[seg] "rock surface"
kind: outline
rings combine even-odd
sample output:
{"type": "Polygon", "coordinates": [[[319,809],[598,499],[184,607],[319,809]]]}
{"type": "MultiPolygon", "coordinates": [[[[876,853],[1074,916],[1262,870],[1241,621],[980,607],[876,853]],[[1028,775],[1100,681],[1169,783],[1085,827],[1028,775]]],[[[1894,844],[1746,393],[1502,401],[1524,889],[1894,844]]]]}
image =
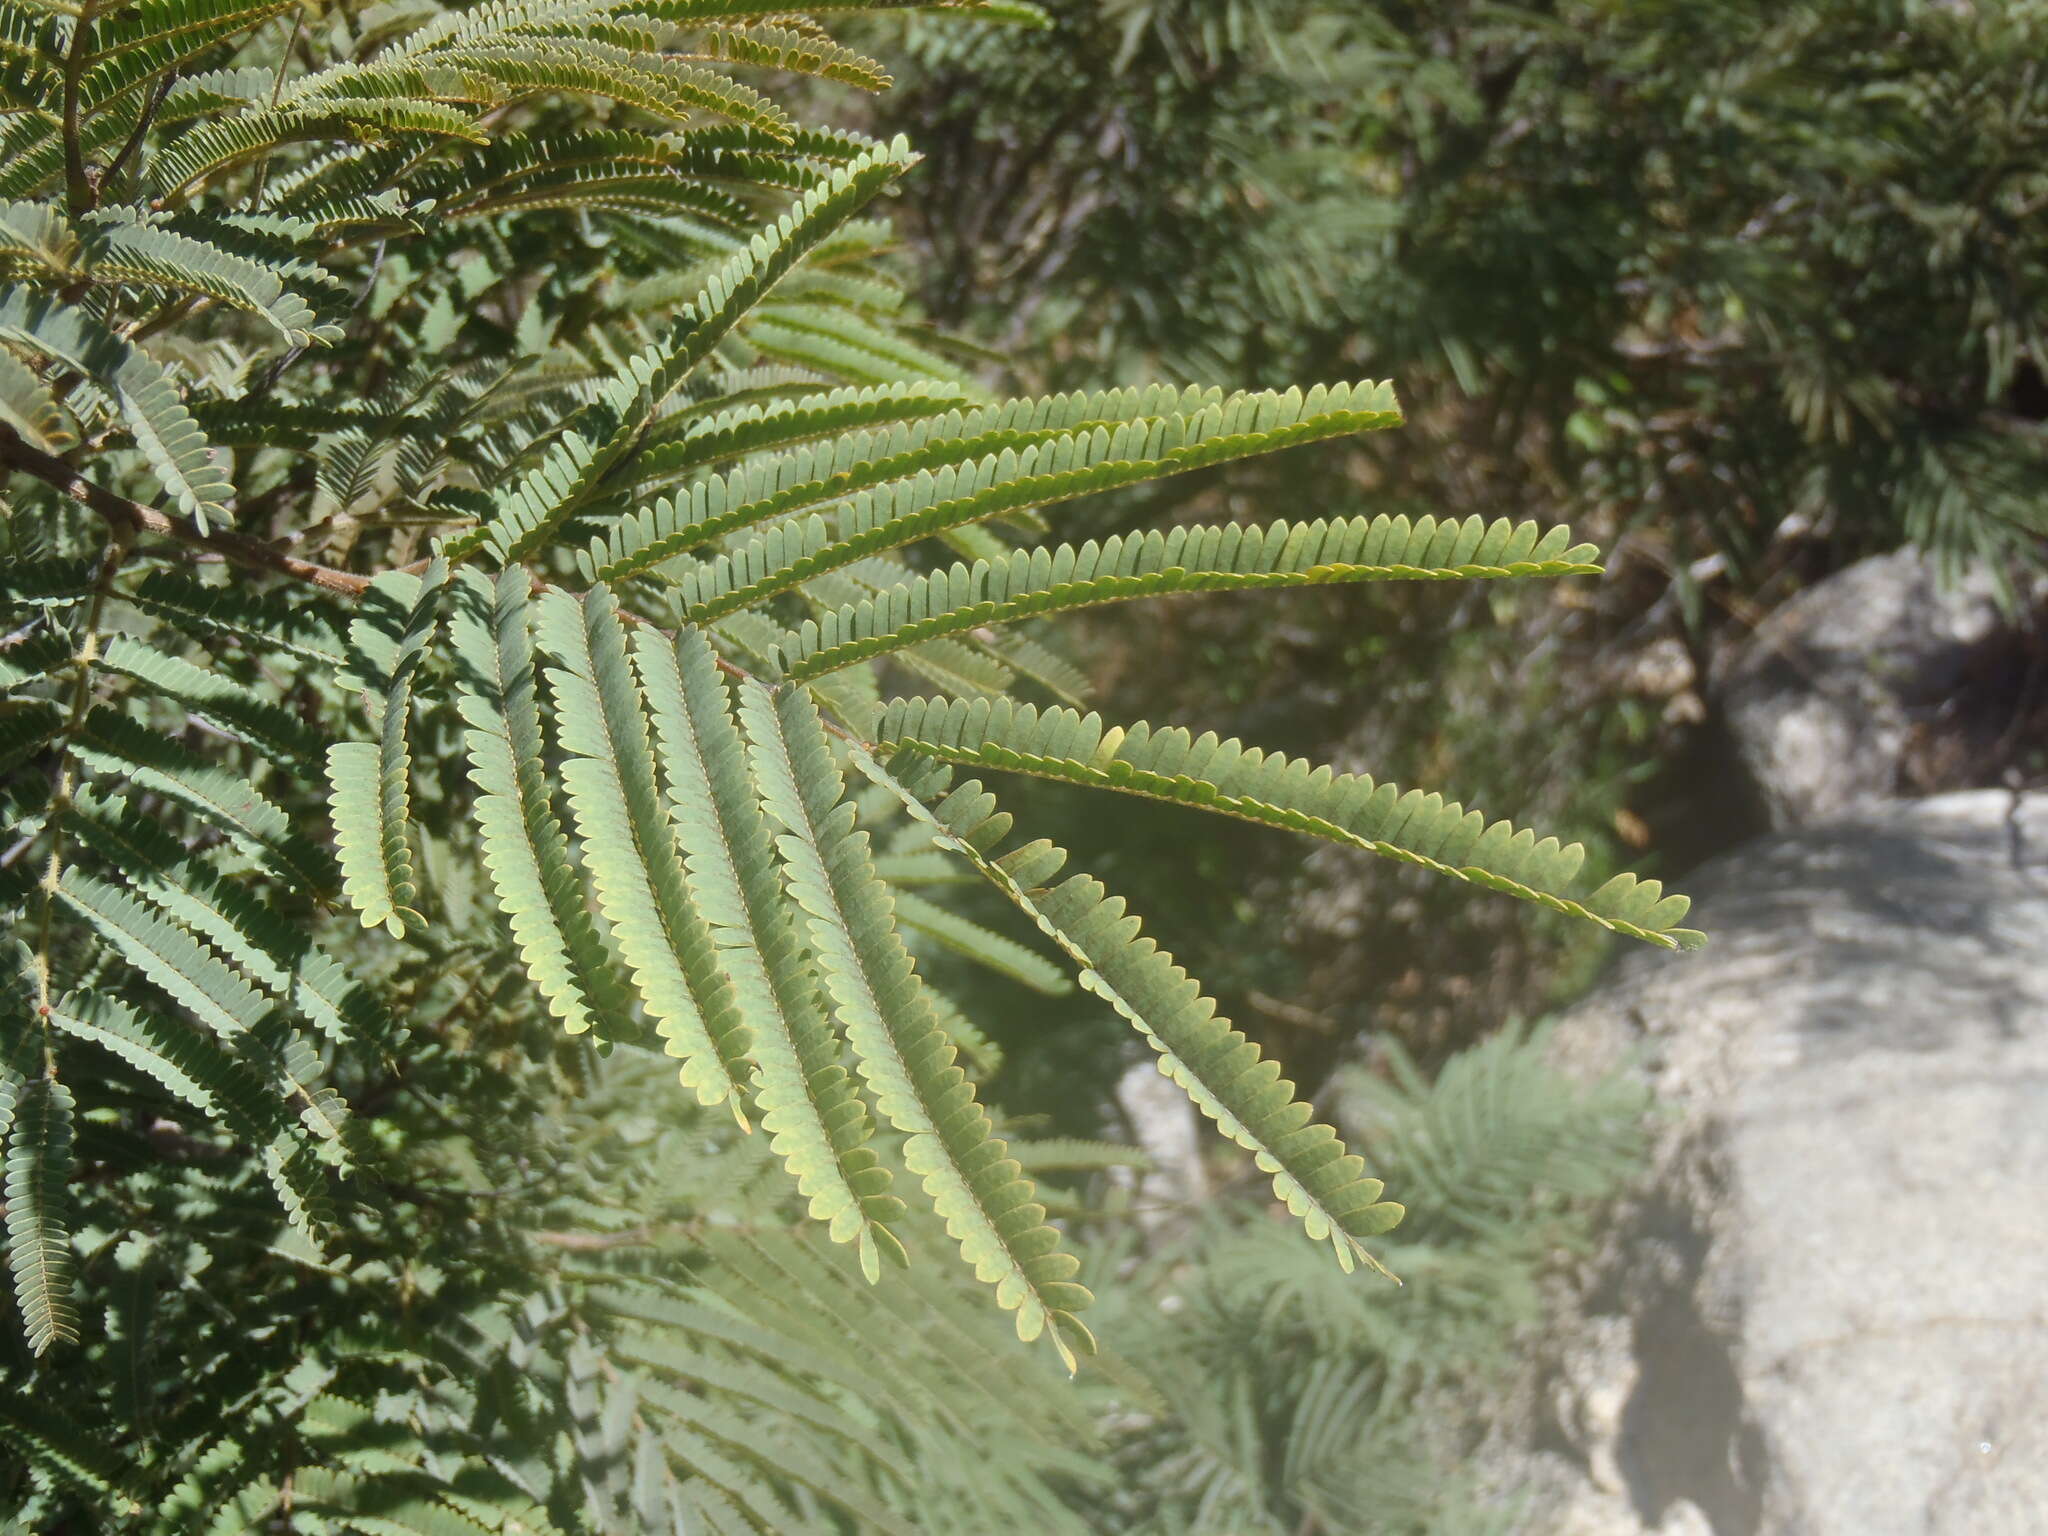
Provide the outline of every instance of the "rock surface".
{"type": "Polygon", "coordinates": [[[1864,560],[1822,581],[1772,612],[1741,645],[1717,661],[1710,686],[1737,755],[1776,829],[1802,825],[1912,789],[1914,751],[1924,737],[1966,754],[1987,744],[1955,739],[1968,723],[1951,718],[1982,652],[2004,629],[1989,575],[1977,570],[1950,584],[1940,581],[1934,561],[1913,550],[1864,560]]]}
{"type": "Polygon", "coordinates": [[[1556,1421],[1590,1483],[1534,1530],[1704,1532],[1735,1536],[2037,1536],[2048,1521],[2048,797],[1974,791],[1887,805],[1741,849],[1686,879],[1712,946],[1696,956],[1631,953],[1600,991],[1565,1017],[1554,1040],[1564,1061],[1592,1073],[1626,1062],[1649,1076],[1663,1111],[1653,1176],[1584,1301],[1578,1371],[1560,1375],[1556,1421]]]}

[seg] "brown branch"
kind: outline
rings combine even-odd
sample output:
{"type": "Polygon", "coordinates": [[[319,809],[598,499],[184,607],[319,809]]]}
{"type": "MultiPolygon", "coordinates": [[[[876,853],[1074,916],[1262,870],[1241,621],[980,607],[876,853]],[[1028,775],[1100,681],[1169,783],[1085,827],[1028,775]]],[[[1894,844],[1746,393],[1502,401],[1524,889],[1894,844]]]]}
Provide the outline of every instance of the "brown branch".
{"type": "Polygon", "coordinates": [[[71,466],[29,444],[9,425],[0,421],[0,463],[36,477],[97,513],[115,528],[158,536],[217,553],[235,564],[284,576],[347,597],[357,597],[370,585],[370,578],[303,560],[252,537],[221,528],[203,532],[191,520],[147,507],[90,482],[71,466]]]}

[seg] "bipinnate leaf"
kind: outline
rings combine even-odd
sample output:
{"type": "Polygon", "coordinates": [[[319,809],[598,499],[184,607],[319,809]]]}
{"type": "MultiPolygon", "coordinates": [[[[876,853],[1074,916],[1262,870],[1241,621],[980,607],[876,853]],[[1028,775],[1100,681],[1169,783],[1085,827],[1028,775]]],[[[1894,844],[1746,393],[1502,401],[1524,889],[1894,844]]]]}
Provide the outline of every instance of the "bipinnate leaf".
{"type": "Polygon", "coordinates": [[[1040,838],[999,856],[993,851],[1008,829],[1008,818],[995,810],[995,800],[972,781],[933,803],[863,749],[855,749],[855,761],[929,828],[935,844],[968,860],[1025,912],[1077,964],[1082,987],[1109,1002],[1159,1054],[1161,1068],[1232,1141],[1249,1151],[1313,1241],[1329,1241],[1347,1272],[1358,1258],[1379,1269],[1363,1243],[1398,1223],[1404,1208],[1380,1199],[1384,1187],[1294,1093],[1294,1085],[1231,1024],[1174,959],[1141,932],[1139,921],[1093,877],[1076,873],[1052,885],[1065,863],[1065,851],[1040,838]]]}
{"type": "Polygon", "coordinates": [[[522,569],[510,566],[493,581],[470,568],[460,573],[450,631],[459,664],[458,703],[466,725],[471,778],[479,792],[475,810],[484,863],[529,975],[568,1034],[623,1027],[633,1003],[589,914],[583,878],[573,864],[546,772],[539,683],[529,621],[529,579],[522,569]]]}
{"type": "Polygon", "coordinates": [[[413,863],[410,827],[410,733],[413,680],[437,632],[447,572],[446,562],[436,557],[422,580],[399,574],[379,577],[363,600],[366,608],[383,601],[382,614],[367,614],[352,625],[352,641],[368,676],[377,742],[339,742],[328,749],[331,808],[345,891],[365,927],[383,927],[395,938],[425,926],[425,919],[413,908],[419,894],[413,863]],[[378,631],[401,611],[406,615],[402,627],[378,631]]]}
{"type": "Polygon", "coordinates": [[[1704,942],[1702,934],[1678,927],[1689,906],[1687,897],[1663,894],[1660,883],[1621,874],[1591,891],[1573,893],[1585,852],[1579,844],[1566,846],[1432,795],[1353,775],[1177,728],[1106,727],[1098,715],[998,701],[895,700],[882,711],[868,734],[879,751],[907,750],[940,761],[1027,773],[1166,801],[1314,835],[1516,896],[1665,948],[1690,948],[1704,942]]]}
{"type": "Polygon", "coordinates": [[[826,1017],[782,886],[768,827],[748,771],[746,751],[711,644],[700,631],[685,626],[672,643],[651,629],[635,635],[635,660],[651,707],[671,807],[693,892],[713,931],[720,961],[733,982],[759,1076],[758,1101],[772,1144],[834,1240],[855,1242],[864,1273],[875,1281],[883,1258],[900,1265],[908,1260],[890,1225],[903,1217],[903,1203],[889,1192],[891,1175],[867,1143],[874,1129],[826,1017]]]}
{"type": "Polygon", "coordinates": [[[1094,1341],[1074,1315],[1091,1298],[1074,1279],[1079,1261],[1062,1251],[1030,1184],[997,1137],[938,1022],[895,927],[888,888],[878,880],[815,706],[801,689],[751,686],[740,694],[740,712],[763,805],[783,831],[776,841],[789,894],[807,915],[810,941],[863,1077],[884,1115],[908,1136],[904,1155],[979,1278],[994,1285],[998,1303],[1015,1312],[1019,1336],[1029,1341],[1047,1331],[1071,1371],[1077,1349],[1092,1351],[1094,1341]]]}
{"type": "Polygon", "coordinates": [[[551,593],[539,602],[541,641],[562,664],[547,674],[556,702],[563,780],[598,902],[632,974],[647,1013],[682,1063],[681,1078],[705,1105],[727,1102],[742,1125],[747,1125],[742,1103],[750,1069],[750,1035],[710,927],[695,904],[672,817],[659,787],[646,712],[633,674],[617,602],[606,588],[596,587],[581,601],[551,593]]]}

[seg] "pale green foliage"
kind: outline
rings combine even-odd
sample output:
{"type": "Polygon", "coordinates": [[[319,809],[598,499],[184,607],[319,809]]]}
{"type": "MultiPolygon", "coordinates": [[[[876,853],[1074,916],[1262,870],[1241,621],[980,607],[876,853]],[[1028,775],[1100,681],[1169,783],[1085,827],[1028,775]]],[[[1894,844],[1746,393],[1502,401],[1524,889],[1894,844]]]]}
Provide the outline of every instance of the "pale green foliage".
{"type": "MultiPolygon", "coordinates": [[[[1384,383],[1238,395],[1156,389],[990,404],[904,309],[867,208],[916,162],[908,146],[805,128],[730,69],[763,66],[873,87],[882,72],[805,23],[743,0],[520,0],[304,15],[230,0],[166,0],[54,17],[0,0],[7,46],[0,451],[13,508],[0,554],[2,899],[28,948],[4,1037],[9,1260],[29,1354],[0,1362],[0,1430],[23,1449],[39,1517],[90,1511],[134,1531],[244,1530],[283,1513],[301,1530],[899,1529],[933,1496],[970,1531],[1052,1525],[1051,1472],[1094,1473],[999,1439],[1037,1414],[1043,1373],[985,1342],[987,1310],[909,1259],[951,1245],[1021,1338],[1047,1337],[1070,1372],[1092,1346],[1080,1266],[980,1085],[1000,1055],[918,965],[936,943],[1045,993],[1071,986],[1053,957],[953,910],[948,883],[988,881],[1013,900],[1348,1269],[1402,1208],[1113,897],[1042,842],[998,853],[1010,825],[978,784],[952,790],[918,753],[1144,792],[1391,854],[1669,945],[1684,903],[1628,881],[1568,898],[1574,852],[1445,804],[1238,748],[1009,702],[1010,688],[1078,697],[1086,679],[1037,639],[989,626],[1110,598],[1322,582],[1564,575],[1596,568],[1565,532],[1472,521],[1344,518],[1057,546],[1044,509],[1064,500],[1399,422],[1384,383]],[[40,1421],[28,1409],[66,1344],[93,1370],[40,1421]],[[871,837],[900,808],[929,834],[944,867],[871,837]],[[891,703],[897,665],[968,704],[891,703]],[[836,1308],[846,1347],[815,1346],[805,1308],[836,1308]],[[929,1350],[897,1338],[924,1316],[958,1335],[929,1350]],[[986,1506],[942,1466],[991,1467],[986,1506]],[[154,1372],[158,1349],[195,1352],[189,1376],[154,1372]],[[94,1440],[108,1415],[140,1437],[114,1452],[94,1440]],[[644,1258],[698,1263],[702,1286],[644,1258]],[[791,1192],[823,1231],[793,1231],[791,1192]],[[849,764],[887,792],[850,793],[849,764]]],[[[1039,1148],[1042,1165],[1085,1169],[1104,1153],[1039,1148]]]]}

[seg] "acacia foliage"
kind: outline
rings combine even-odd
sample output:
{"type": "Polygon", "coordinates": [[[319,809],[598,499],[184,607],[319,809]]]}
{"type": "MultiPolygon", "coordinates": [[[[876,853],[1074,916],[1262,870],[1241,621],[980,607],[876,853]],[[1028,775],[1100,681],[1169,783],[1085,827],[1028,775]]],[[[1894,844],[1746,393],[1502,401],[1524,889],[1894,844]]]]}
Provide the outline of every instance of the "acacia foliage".
{"type": "MultiPolygon", "coordinates": [[[[1074,694],[1075,672],[1015,624],[1068,605],[1204,587],[1564,576],[1593,568],[1564,532],[1452,519],[1280,523],[1105,550],[1046,543],[1062,501],[1399,423],[1385,383],[1249,392],[1142,390],[991,401],[902,303],[873,204],[917,163],[908,144],[806,126],[741,76],[763,68],[874,88],[885,74],[812,23],[737,0],[419,2],[318,15],[218,0],[53,11],[0,0],[9,111],[0,160],[0,455],[11,504],[5,553],[4,896],[19,950],[3,992],[7,1240],[23,1343],[0,1377],[0,1414],[36,1518],[152,1529],[359,1529],[888,1526],[928,1474],[915,1417],[797,1350],[760,1309],[839,1295],[802,1238],[707,1231],[725,1208],[706,1200],[683,1237],[728,1290],[556,1256],[652,1246],[651,1219],[621,1237],[595,1183],[533,1191],[545,1107],[628,1055],[611,1080],[764,1134],[782,1182],[878,1292],[907,1295],[910,1247],[952,1248],[1025,1341],[1045,1337],[1069,1370],[1093,1347],[1079,1265],[986,1097],[990,1048],[917,963],[939,941],[1044,991],[1073,985],[1047,954],[950,912],[921,855],[1009,894],[1348,1269],[1403,1208],[1108,892],[1041,842],[999,851],[1011,822],[978,783],[952,788],[930,755],[1142,791],[1406,860],[1679,948],[1685,901],[1627,876],[1584,890],[1575,852],[1453,805],[1219,742],[1012,704],[1009,691],[1074,694]],[[246,1338],[206,1276],[245,1265],[262,1253],[246,1338]],[[94,1367],[54,1409],[38,1399],[71,1350],[94,1367]],[[923,577],[936,552],[976,563],[956,586],[923,577]],[[166,1382],[148,1362],[187,1348],[204,1369],[166,1382]],[[904,677],[943,696],[905,708],[904,677]],[[828,630],[858,650],[819,661],[828,630]]],[[[973,1413],[947,1454],[1014,1417],[973,1413]]],[[[582,1115],[559,1133],[601,1142],[614,1128],[582,1115]]],[[[892,1326],[850,1301],[856,1337],[892,1326]]]]}

